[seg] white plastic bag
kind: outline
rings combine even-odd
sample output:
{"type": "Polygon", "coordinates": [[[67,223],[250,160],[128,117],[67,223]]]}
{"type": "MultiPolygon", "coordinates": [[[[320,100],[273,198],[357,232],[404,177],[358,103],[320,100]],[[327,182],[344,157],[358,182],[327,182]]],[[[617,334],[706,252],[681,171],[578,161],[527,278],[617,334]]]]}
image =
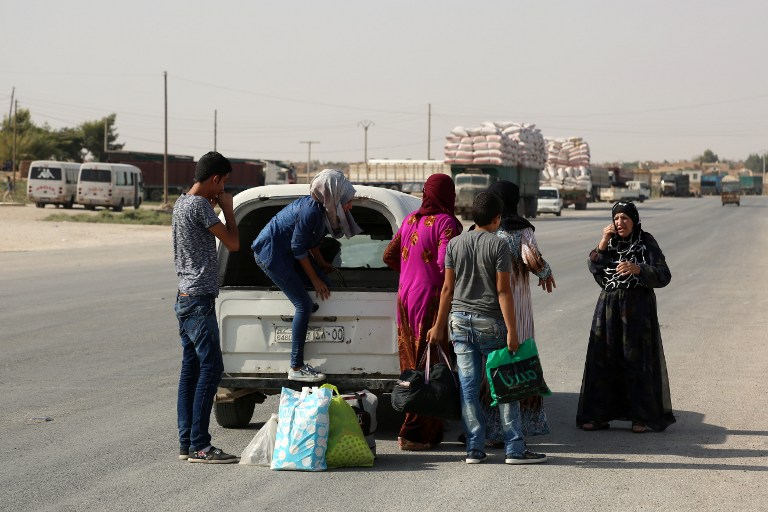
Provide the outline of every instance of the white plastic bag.
{"type": "Polygon", "coordinates": [[[275,444],[276,435],[278,424],[278,414],[272,414],[270,418],[256,434],[252,440],[242,453],[239,464],[265,466],[270,467],[275,444]]]}

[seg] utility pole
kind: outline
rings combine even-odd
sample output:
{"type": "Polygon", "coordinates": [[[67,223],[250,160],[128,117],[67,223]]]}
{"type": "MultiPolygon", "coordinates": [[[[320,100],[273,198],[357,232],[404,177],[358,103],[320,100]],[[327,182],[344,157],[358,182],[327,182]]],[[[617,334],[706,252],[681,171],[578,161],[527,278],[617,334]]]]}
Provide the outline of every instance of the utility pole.
{"type": "Polygon", "coordinates": [[[17,108],[18,100],[14,100],[13,119],[13,140],[12,163],[12,180],[15,191],[16,177],[16,169],[17,147],[17,131],[16,127],[17,121],[17,108]]]}
{"type": "Polygon", "coordinates": [[[11,99],[9,107],[9,117],[8,115],[9,125],[10,125],[11,118],[13,110],[15,91],[15,87],[16,86],[12,87],[12,92],[11,99]]]}
{"type": "Polygon", "coordinates": [[[108,120],[106,117],[104,120],[104,161],[107,161],[108,159],[108,120]]]}
{"type": "Polygon", "coordinates": [[[167,210],[169,206],[168,201],[168,106],[167,83],[167,71],[164,71],[164,144],[163,167],[163,208],[167,210]]]}
{"type": "Polygon", "coordinates": [[[217,111],[215,108],[214,113],[214,142],[213,147],[214,151],[217,151],[217,111]]]}
{"type": "Polygon", "coordinates": [[[428,106],[428,141],[427,139],[428,145],[428,150],[427,159],[430,160],[431,158],[431,103],[429,103],[428,106]]]}
{"type": "Polygon", "coordinates": [[[366,180],[370,179],[369,178],[369,168],[367,152],[367,146],[368,148],[367,140],[368,130],[370,126],[374,125],[373,121],[364,120],[358,123],[358,127],[359,126],[363,127],[364,131],[364,160],[366,172],[366,180]]]}
{"type": "Polygon", "coordinates": [[[318,141],[300,141],[300,143],[307,144],[308,146],[308,152],[307,167],[306,174],[307,184],[311,183],[310,182],[311,168],[311,150],[312,144],[316,144],[320,142],[318,141]]]}

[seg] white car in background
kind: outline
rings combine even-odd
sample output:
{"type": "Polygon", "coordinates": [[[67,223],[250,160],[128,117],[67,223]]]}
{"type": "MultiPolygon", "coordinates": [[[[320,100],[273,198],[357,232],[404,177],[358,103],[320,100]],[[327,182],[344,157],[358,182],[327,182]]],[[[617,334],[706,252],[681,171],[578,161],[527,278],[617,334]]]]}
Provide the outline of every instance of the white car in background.
{"type": "MultiPolygon", "coordinates": [[[[304,357],[306,362],[327,375],[327,381],[343,391],[369,390],[378,393],[390,391],[400,374],[396,326],[396,299],[399,275],[382,262],[383,253],[405,217],[420,206],[421,200],[405,193],[378,187],[355,185],[357,192],[353,202],[352,215],[364,232],[350,239],[326,237],[327,243],[320,247],[325,256],[338,270],[329,276],[333,283],[329,300],[315,300],[320,307],[310,318],[304,357]]],[[[260,231],[285,205],[309,193],[308,184],[261,186],[244,191],[234,197],[234,214],[240,237],[240,251],[233,253],[220,243],[218,248],[220,293],[216,305],[224,364],[224,373],[214,406],[215,419],[223,427],[243,427],[249,424],[256,403],[261,403],[267,395],[280,393],[282,387],[295,388],[303,384],[287,380],[291,348],[291,330],[294,307],[286,297],[266,276],[256,264],[250,246],[260,231]]]]}
{"type": "Polygon", "coordinates": [[[542,186],[539,189],[537,213],[553,213],[557,216],[560,216],[563,208],[563,200],[557,187],[542,186]]]}

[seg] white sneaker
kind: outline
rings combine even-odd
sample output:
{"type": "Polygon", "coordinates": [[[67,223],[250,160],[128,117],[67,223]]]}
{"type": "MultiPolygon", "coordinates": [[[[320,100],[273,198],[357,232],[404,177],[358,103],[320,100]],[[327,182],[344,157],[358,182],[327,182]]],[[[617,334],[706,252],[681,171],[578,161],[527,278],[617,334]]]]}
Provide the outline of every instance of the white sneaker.
{"type": "Polygon", "coordinates": [[[318,371],[308,364],[306,364],[298,370],[288,369],[288,380],[307,382],[319,382],[326,379],[326,375],[318,371]]]}

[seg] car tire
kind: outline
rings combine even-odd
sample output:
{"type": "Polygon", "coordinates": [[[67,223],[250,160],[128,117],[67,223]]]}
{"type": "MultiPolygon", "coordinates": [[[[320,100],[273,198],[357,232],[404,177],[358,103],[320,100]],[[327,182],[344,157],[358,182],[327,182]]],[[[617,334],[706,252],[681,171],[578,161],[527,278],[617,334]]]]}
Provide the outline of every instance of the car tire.
{"type": "Polygon", "coordinates": [[[558,217],[562,216],[561,215],[562,210],[560,210],[558,211],[554,214],[558,217]]]}
{"type": "Polygon", "coordinates": [[[242,428],[248,426],[252,417],[259,397],[258,392],[236,399],[232,402],[227,402],[223,403],[217,402],[214,403],[214,414],[217,422],[221,427],[228,428],[242,428]]]}

